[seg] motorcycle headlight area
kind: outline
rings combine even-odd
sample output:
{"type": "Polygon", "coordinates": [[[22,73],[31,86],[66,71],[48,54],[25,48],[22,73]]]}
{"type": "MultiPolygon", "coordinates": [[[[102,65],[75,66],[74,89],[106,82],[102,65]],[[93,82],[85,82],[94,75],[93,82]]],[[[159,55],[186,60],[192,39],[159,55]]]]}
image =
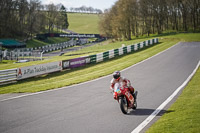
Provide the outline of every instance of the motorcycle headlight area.
{"type": "Polygon", "coordinates": [[[117,93],[121,93],[121,90],[119,89],[116,90],[117,93]]]}

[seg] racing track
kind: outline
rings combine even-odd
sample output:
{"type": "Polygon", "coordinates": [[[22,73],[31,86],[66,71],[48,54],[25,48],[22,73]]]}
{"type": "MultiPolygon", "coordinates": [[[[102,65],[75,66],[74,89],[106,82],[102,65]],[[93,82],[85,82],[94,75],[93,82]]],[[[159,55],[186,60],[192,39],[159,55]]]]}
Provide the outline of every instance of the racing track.
{"type": "MultiPolygon", "coordinates": [[[[130,133],[142,122],[182,84],[192,72],[194,70],[200,59],[200,42],[195,42],[191,43],[180,43],[160,54],[152,58],[127,69],[121,72],[123,75],[131,80],[134,87],[139,91],[138,98],[138,109],[135,111],[131,111],[127,116],[121,113],[118,103],[113,98],[109,90],[109,83],[111,79],[111,75],[99,79],[84,83],[51,91],[44,92],[18,98],[0,101],[0,132],[3,133],[80,133],[130,133]]],[[[156,118],[158,118],[160,114],[157,115],[156,118]]],[[[164,110],[160,112],[163,113],[164,110]]]]}

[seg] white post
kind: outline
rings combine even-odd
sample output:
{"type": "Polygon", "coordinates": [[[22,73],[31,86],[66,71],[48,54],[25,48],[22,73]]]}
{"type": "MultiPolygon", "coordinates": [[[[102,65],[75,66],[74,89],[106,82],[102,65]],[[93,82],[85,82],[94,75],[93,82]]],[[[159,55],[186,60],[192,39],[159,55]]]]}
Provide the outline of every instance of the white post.
{"type": "Polygon", "coordinates": [[[41,61],[43,56],[44,51],[42,51],[41,54],[41,61]]]}

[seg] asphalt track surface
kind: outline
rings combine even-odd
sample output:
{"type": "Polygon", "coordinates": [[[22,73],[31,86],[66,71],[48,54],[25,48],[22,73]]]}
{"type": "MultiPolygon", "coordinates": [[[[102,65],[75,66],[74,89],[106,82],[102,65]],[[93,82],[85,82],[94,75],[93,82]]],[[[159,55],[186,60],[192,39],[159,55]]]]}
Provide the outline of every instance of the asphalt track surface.
{"type": "MultiPolygon", "coordinates": [[[[138,109],[134,111],[132,109],[126,116],[122,113],[116,100],[114,100],[112,95],[109,90],[109,86],[111,78],[111,75],[92,81],[55,90],[8,100],[1,100],[0,105],[0,132],[3,133],[80,133],[130,133],[142,122],[161,104],[183,83],[192,72],[194,70],[200,59],[200,42],[194,42],[192,43],[180,43],[160,54],[139,64],[122,71],[123,76],[124,76],[131,80],[133,85],[139,93],[138,94],[138,109]]],[[[164,112],[164,109],[156,118],[164,112]]]]}

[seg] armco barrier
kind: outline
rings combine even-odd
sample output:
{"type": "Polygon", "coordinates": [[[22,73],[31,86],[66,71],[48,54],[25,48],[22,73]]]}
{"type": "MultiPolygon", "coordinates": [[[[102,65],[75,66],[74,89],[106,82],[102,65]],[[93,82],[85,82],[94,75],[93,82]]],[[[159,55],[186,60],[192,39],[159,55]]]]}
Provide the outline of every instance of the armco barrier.
{"type": "Polygon", "coordinates": [[[50,63],[42,64],[31,66],[14,69],[4,70],[0,71],[0,83],[6,82],[8,81],[25,79],[30,77],[39,76],[37,75],[47,74],[53,72],[60,71],[63,69],[68,69],[80,67],[90,63],[96,63],[104,61],[115,57],[133,52],[149,46],[158,43],[158,38],[149,40],[136,44],[130,45],[116,49],[110,50],[105,52],[99,53],[95,55],[85,56],[87,57],[81,57],[73,59],[60,61],[50,63]]]}
{"type": "Polygon", "coordinates": [[[43,50],[44,54],[45,53],[57,50],[61,50],[69,47],[75,46],[77,43],[77,41],[75,40],[71,40],[67,42],[64,42],[56,44],[51,44],[44,46],[40,47],[28,48],[18,48],[13,50],[9,52],[8,51],[4,54],[7,56],[11,56],[12,59],[20,57],[33,56],[34,56],[34,54],[36,51],[40,53],[39,56],[43,50]]]}
{"type": "Polygon", "coordinates": [[[105,52],[103,54],[103,60],[105,60],[109,59],[109,51],[105,52]]]}
{"type": "Polygon", "coordinates": [[[91,55],[89,56],[90,58],[90,63],[96,63],[97,55],[91,55]]]}
{"type": "Polygon", "coordinates": [[[64,60],[62,63],[63,65],[63,69],[69,69],[77,67],[80,67],[90,63],[96,63],[108,60],[109,59],[122,55],[129,53],[134,52],[143,48],[147,47],[156,43],[158,43],[158,38],[149,40],[139,43],[131,45],[125,46],[126,47],[121,47],[117,49],[110,50],[105,52],[99,53],[95,55],[91,55],[86,57],[82,57],[68,60],[64,60]]]}
{"type": "Polygon", "coordinates": [[[154,44],[158,43],[158,38],[149,40],[139,43],[131,45],[125,46],[126,47],[121,47],[117,49],[110,50],[102,53],[97,53],[99,54],[89,56],[90,58],[90,63],[95,63],[104,61],[108,59],[113,58],[117,56],[123,55],[129,53],[136,51],[154,44]]]}
{"type": "Polygon", "coordinates": [[[5,70],[0,70],[0,84],[6,82],[17,80],[17,69],[9,69],[5,70]]]}

